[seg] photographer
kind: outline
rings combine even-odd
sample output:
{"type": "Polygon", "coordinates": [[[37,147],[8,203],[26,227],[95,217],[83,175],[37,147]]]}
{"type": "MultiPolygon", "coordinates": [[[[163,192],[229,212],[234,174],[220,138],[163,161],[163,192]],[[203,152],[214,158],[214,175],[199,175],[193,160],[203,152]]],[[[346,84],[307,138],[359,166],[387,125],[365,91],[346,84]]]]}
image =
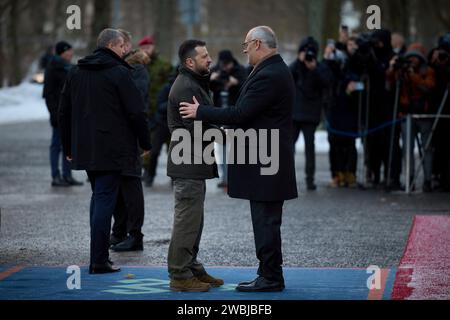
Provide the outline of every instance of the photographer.
{"type": "Polygon", "coordinates": [[[214,105],[220,107],[225,107],[223,99],[223,92],[227,92],[228,98],[226,102],[227,106],[235,105],[238,97],[241,86],[245,80],[247,74],[245,68],[238,63],[229,50],[222,50],[219,54],[218,64],[212,68],[212,71],[210,79],[211,81],[210,86],[214,96],[214,105]]]}
{"type": "Polygon", "coordinates": [[[312,37],[308,37],[301,42],[298,52],[298,59],[290,65],[290,69],[293,76],[296,87],[296,98],[293,115],[293,136],[294,146],[301,132],[303,132],[305,143],[305,148],[306,164],[305,168],[307,187],[309,191],[317,190],[314,182],[315,170],[315,131],[321,120],[321,116],[324,105],[323,95],[326,88],[331,84],[331,73],[326,64],[317,61],[319,46],[316,40],[312,37]]]}
{"type": "Polygon", "coordinates": [[[377,188],[380,184],[381,165],[384,164],[384,177],[387,178],[387,173],[389,129],[378,129],[392,117],[391,113],[389,97],[386,91],[386,83],[385,72],[389,65],[389,61],[393,55],[390,32],[386,30],[378,30],[370,34],[363,34],[358,37],[356,42],[358,47],[353,59],[349,62],[349,68],[355,72],[359,77],[359,81],[363,83],[364,88],[361,93],[360,116],[361,121],[358,126],[361,132],[372,131],[366,136],[362,135],[365,151],[365,155],[364,162],[367,167],[366,179],[373,187],[377,188]]]}
{"type": "MultiPolygon", "coordinates": [[[[431,102],[433,110],[437,112],[442,102],[442,100],[450,82],[450,32],[448,34],[440,38],[438,47],[432,50],[429,55],[430,67],[435,71],[436,79],[436,85],[431,96],[431,102]]],[[[433,139],[433,146],[435,150],[435,154],[433,166],[433,170],[438,182],[437,188],[443,191],[450,191],[450,147],[448,141],[450,137],[450,119],[439,119],[439,121],[433,139]]],[[[441,115],[450,115],[450,100],[448,97],[442,111],[441,115]]]]}
{"type": "Polygon", "coordinates": [[[330,42],[324,53],[324,61],[329,67],[333,75],[333,80],[329,92],[327,102],[326,113],[328,124],[328,139],[330,146],[329,156],[332,181],[330,185],[332,188],[343,187],[356,187],[356,174],[357,162],[356,139],[352,134],[356,133],[358,129],[358,92],[363,89],[358,85],[359,81],[358,70],[354,69],[355,54],[358,49],[357,38],[351,37],[346,41],[345,53],[347,60],[343,61],[336,59],[339,55],[334,54],[336,49],[330,42]]]}
{"type": "MultiPolygon", "coordinates": [[[[408,114],[425,114],[430,112],[431,105],[430,96],[431,91],[435,86],[435,73],[433,69],[428,67],[425,55],[425,48],[420,44],[416,43],[410,45],[403,59],[395,57],[391,60],[389,68],[387,72],[387,79],[388,85],[393,86],[399,79],[400,83],[400,108],[399,117],[404,117],[408,114]]],[[[422,146],[425,146],[431,133],[432,125],[432,119],[418,119],[413,121],[410,140],[411,144],[410,150],[411,168],[415,168],[414,153],[415,138],[417,133],[420,132],[422,146]]],[[[432,192],[432,187],[431,183],[432,175],[432,151],[429,147],[425,152],[424,165],[424,173],[425,179],[423,187],[423,192],[432,192]]],[[[406,123],[402,122],[403,155],[406,160],[406,147],[405,145],[407,140],[406,123]]],[[[413,169],[410,178],[412,181],[415,169],[413,169]]]]}
{"type": "MultiPolygon", "coordinates": [[[[236,104],[239,94],[240,89],[247,76],[247,72],[245,68],[238,63],[229,50],[224,50],[219,53],[218,64],[213,68],[210,79],[211,81],[210,86],[213,96],[214,105],[218,107],[224,107],[233,106],[236,104]]],[[[220,145],[218,146],[218,154],[222,155],[221,174],[221,180],[218,184],[218,188],[227,188],[227,175],[226,152],[226,146],[220,145]]]]}

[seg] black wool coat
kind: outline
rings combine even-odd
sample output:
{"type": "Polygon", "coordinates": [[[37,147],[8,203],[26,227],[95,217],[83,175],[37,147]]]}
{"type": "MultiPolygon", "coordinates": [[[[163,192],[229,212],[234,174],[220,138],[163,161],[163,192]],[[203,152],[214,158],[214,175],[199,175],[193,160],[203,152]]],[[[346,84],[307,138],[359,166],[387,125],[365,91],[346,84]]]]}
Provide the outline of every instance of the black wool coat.
{"type": "MultiPolygon", "coordinates": [[[[238,164],[235,158],[233,164],[228,164],[228,193],[230,197],[259,201],[281,201],[293,199],[298,196],[297,192],[292,135],[292,115],[295,98],[295,91],[294,82],[289,69],[279,54],[268,58],[257,65],[243,85],[238,99],[235,106],[227,108],[215,108],[205,105],[200,105],[197,112],[197,118],[201,120],[219,124],[234,125],[233,129],[241,129],[245,131],[249,129],[279,129],[279,171],[274,175],[262,175],[260,169],[269,165],[263,165],[259,160],[257,164],[238,164]]],[[[245,146],[246,153],[252,148],[257,148],[247,142],[245,146]]],[[[269,139],[268,150],[274,149],[269,139]]],[[[261,141],[258,137],[258,146],[261,141]]]]}
{"type": "Polygon", "coordinates": [[[64,87],[60,103],[59,116],[63,147],[66,154],[73,158],[72,165],[74,170],[111,171],[121,171],[122,173],[135,172],[140,165],[139,145],[144,150],[151,150],[150,138],[148,132],[147,119],[143,97],[136,86],[131,75],[131,66],[109,49],[102,48],[97,50],[92,54],[79,61],[77,66],[71,70],[64,87]]]}

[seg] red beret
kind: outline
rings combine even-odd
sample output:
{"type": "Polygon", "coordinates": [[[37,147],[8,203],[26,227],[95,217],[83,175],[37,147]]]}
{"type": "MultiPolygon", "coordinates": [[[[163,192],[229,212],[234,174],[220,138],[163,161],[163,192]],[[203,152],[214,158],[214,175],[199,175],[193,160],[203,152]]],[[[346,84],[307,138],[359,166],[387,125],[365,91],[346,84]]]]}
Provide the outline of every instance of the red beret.
{"type": "Polygon", "coordinates": [[[150,45],[154,44],[155,43],[154,38],[153,36],[146,36],[139,41],[139,46],[150,45]]]}

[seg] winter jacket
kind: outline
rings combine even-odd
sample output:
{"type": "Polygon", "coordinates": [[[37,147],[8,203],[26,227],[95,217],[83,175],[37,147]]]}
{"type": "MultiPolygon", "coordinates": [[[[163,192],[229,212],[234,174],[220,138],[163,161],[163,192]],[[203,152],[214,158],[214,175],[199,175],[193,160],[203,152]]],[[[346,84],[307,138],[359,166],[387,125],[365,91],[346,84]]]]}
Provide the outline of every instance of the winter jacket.
{"type": "Polygon", "coordinates": [[[149,97],[149,93],[150,81],[148,73],[145,66],[142,64],[130,64],[133,68],[131,72],[132,77],[143,98],[144,102],[146,106],[148,105],[149,97]]]}
{"type": "Polygon", "coordinates": [[[157,108],[157,98],[160,91],[169,79],[173,71],[172,65],[157,55],[155,54],[152,58],[150,64],[147,65],[147,70],[150,78],[149,95],[149,102],[147,112],[148,110],[150,128],[154,128],[156,124],[155,119],[155,115],[157,108]]]}
{"type": "Polygon", "coordinates": [[[308,70],[304,63],[297,60],[290,65],[290,69],[294,79],[296,91],[295,105],[293,115],[293,120],[299,122],[304,122],[316,124],[320,124],[324,101],[323,96],[325,91],[331,83],[331,73],[327,65],[319,62],[316,69],[312,71],[308,70]]]}
{"type": "Polygon", "coordinates": [[[64,85],[67,75],[72,67],[72,65],[68,62],[59,56],[56,55],[49,59],[45,73],[43,93],[50,116],[50,122],[53,127],[58,127],[58,107],[62,89],[64,85]]]}
{"type": "MultiPolygon", "coordinates": [[[[430,112],[431,105],[430,102],[430,94],[436,83],[434,70],[430,67],[423,65],[420,70],[421,71],[410,73],[406,73],[401,82],[400,99],[400,110],[399,115],[404,116],[409,113],[421,114],[430,112]]],[[[391,86],[395,86],[396,81],[400,78],[400,74],[392,69],[387,72],[387,80],[391,86]]]]}
{"type": "Polygon", "coordinates": [[[151,148],[144,102],[141,94],[133,81],[131,74],[132,67],[112,51],[105,48],[99,48],[91,55],[79,61],[77,65],[70,73],[63,89],[59,115],[64,153],[73,158],[72,165],[75,170],[107,171],[136,172],[140,166],[140,154],[138,145],[144,150],[150,150],[151,148]]]}
{"type": "MultiPolygon", "coordinates": [[[[209,87],[209,75],[202,76],[184,67],[180,67],[180,72],[173,85],[170,91],[167,113],[168,126],[173,139],[174,133],[178,130],[188,130],[190,134],[190,141],[191,145],[190,152],[185,149],[181,156],[186,157],[185,151],[189,154],[190,163],[186,163],[178,164],[174,163],[172,154],[176,146],[180,143],[187,143],[182,139],[178,141],[171,140],[169,147],[167,169],[167,175],[173,178],[196,179],[210,179],[218,177],[218,172],[216,163],[210,164],[205,163],[203,157],[203,150],[212,142],[203,142],[201,135],[195,142],[202,146],[201,154],[195,154],[194,141],[194,121],[190,119],[183,119],[179,112],[180,102],[192,102],[194,95],[199,103],[211,105],[213,104],[209,87]]],[[[208,123],[197,121],[201,126],[202,134],[211,127],[208,123]]]]}
{"type": "MultiPolygon", "coordinates": [[[[263,175],[260,170],[269,166],[258,161],[254,164],[249,163],[239,164],[237,158],[233,159],[234,164],[228,164],[228,193],[230,197],[264,202],[289,200],[298,197],[297,190],[292,136],[293,128],[292,117],[295,95],[294,83],[289,69],[279,54],[268,58],[257,65],[243,85],[236,105],[228,108],[214,108],[210,106],[200,105],[197,112],[198,119],[218,124],[233,125],[233,129],[241,129],[245,132],[250,129],[260,133],[260,129],[265,129],[270,137],[271,130],[278,130],[279,138],[277,146],[279,151],[274,155],[274,145],[269,142],[267,146],[268,150],[272,150],[272,156],[278,156],[278,171],[272,175],[263,175]]],[[[250,147],[254,150],[261,146],[259,137],[256,146],[246,142],[244,147],[247,155],[250,151],[250,147]]]]}
{"type": "MultiPolygon", "coordinates": [[[[232,76],[238,80],[238,85],[230,87],[228,91],[228,106],[235,105],[238,98],[240,89],[245,80],[247,76],[247,73],[244,67],[240,65],[237,61],[234,61],[234,66],[229,75],[232,76]]],[[[222,107],[221,93],[224,89],[224,79],[219,78],[215,80],[211,81],[211,89],[214,95],[214,105],[218,107],[222,107]]],[[[220,72],[221,70],[219,64],[212,69],[212,72],[220,72]]]]}

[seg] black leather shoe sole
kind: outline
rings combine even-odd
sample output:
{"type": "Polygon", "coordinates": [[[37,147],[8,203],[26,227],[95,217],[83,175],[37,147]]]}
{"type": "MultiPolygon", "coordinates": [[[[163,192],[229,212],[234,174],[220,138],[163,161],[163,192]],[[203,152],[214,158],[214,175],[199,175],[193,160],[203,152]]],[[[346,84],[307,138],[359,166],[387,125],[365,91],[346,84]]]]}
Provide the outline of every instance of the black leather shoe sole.
{"type": "Polygon", "coordinates": [[[236,288],[237,291],[244,292],[280,292],[284,290],[286,288],[283,286],[269,287],[249,286],[239,286],[239,284],[236,288]]]}
{"type": "Polygon", "coordinates": [[[126,246],[120,247],[122,246],[116,245],[111,247],[111,250],[117,252],[122,252],[139,251],[143,251],[143,244],[139,244],[141,245],[137,245],[125,247],[126,246]]]}
{"type": "Polygon", "coordinates": [[[111,264],[107,264],[103,266],[99,266],[93,265],[95,266],[89,266],[89,274],[103,274],[110,273],[119,272],[122,270],[118,267],[112,266],[111,264]]]}

